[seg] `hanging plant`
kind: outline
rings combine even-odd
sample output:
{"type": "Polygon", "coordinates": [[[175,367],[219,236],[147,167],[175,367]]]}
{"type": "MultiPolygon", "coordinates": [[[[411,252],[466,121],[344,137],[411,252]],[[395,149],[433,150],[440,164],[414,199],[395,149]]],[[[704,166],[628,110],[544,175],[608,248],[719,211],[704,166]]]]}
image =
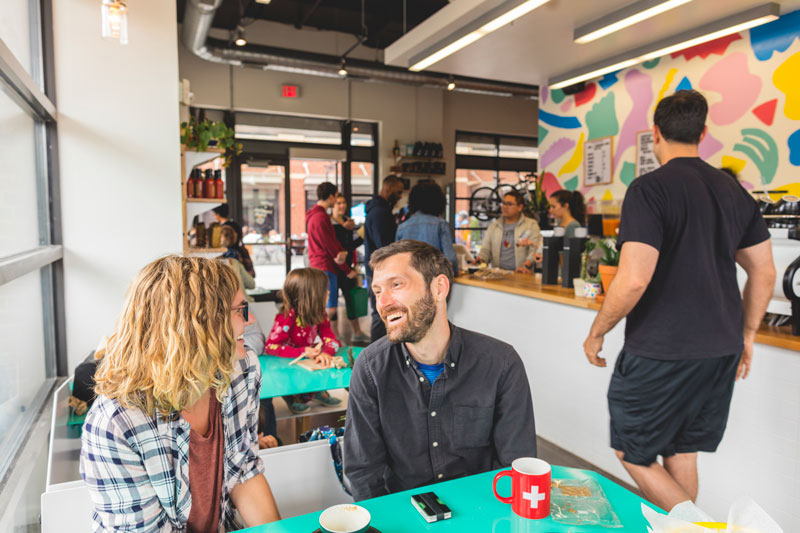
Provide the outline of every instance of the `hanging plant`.
{"type": "Polygon", "coordinates": [[[206,118],[199,122],[193,115],[188,122],[181,123],[181,143],[191,150],[200,151],[207,151],[209,146],[215,146],[225,150],[225,160],[223,166],[228,167],[232,161],[233,156],[241,154],[242,150],[242,144],[235,141],[235,131],[222,122],[210,120],[206,118]]]}

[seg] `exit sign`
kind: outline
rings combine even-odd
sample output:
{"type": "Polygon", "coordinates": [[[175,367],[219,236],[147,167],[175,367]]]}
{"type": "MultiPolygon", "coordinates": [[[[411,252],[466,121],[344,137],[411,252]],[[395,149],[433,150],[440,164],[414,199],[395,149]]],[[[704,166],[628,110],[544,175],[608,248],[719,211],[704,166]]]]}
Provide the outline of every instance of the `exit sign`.
{"type": "Polygon", "coordinates": [[[299,86],[295,85],[282,85],[282,96],[286,98],[299,98],[299,86]]]}

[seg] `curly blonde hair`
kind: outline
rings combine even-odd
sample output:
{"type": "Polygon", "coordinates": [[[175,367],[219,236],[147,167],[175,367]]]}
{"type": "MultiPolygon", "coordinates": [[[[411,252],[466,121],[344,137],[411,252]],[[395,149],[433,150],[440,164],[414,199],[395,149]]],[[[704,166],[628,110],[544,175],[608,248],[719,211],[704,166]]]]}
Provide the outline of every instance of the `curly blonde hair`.
{"type": "Polygon", "coordinates": [[[129,287],[124,305],[113,334],[94,356],[101,360],[95,375],[95,392],[117,400],[124,408],[139,408],[151,417],[155,410],[165,416],[171,416],[190,405],[209,388],[214,387],[219,401],[229,386],[236,353],[236,344],[231,317],[231,308],[239,287],[238,277],[230,267],[217,260],[170,255],[152,262],[142,269],[129,287]]]}

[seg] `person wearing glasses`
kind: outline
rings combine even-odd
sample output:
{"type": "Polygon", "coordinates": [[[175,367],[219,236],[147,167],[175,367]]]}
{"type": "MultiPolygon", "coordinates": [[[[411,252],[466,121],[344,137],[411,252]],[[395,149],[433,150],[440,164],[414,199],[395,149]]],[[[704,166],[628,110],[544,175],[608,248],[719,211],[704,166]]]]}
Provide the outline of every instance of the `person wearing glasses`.
{"type": "Polygon", "coordinates": [[[100,361],[95,377],[96,399],[83,425],[80,470],[93,503],[93,531],[222,531],[255,526],[281,519],[258,454],[258,403],[262,377],[257,357],[244,349],[244,329],[252,320],[235,271],[219,260],[170,256],[149,263],[132,282],[114,332],[95,355],[100,361]]]}
{"type": "Polygon", "coordinates": [[[503,215],[491,223],[485,232],[481,248],[475,261],[491,264],[492,267],[524,273],[531,273],[537,258],[537,251],[541,241],[541,234],[538,222],[522,214],[524,207],[524,199],[521,193],[513,189],[503,196],[501,210],[503,215]]]}

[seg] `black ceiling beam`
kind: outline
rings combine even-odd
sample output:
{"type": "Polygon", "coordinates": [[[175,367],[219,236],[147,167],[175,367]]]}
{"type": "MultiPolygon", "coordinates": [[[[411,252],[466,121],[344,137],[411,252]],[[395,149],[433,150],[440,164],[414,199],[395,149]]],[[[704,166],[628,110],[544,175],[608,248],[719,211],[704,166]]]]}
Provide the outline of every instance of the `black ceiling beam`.
{"type": "MultiPolygon", "coordinates": [[[[299,23],[294,26],[298,29],[301,29],[308,21],[315,12],[321,3],[321,0],[316,0],[312,7],[308,11],[302,18],[299,23]]],[[[298,1],[298,9],[302,14],[302,4],[298,1]]]]}

